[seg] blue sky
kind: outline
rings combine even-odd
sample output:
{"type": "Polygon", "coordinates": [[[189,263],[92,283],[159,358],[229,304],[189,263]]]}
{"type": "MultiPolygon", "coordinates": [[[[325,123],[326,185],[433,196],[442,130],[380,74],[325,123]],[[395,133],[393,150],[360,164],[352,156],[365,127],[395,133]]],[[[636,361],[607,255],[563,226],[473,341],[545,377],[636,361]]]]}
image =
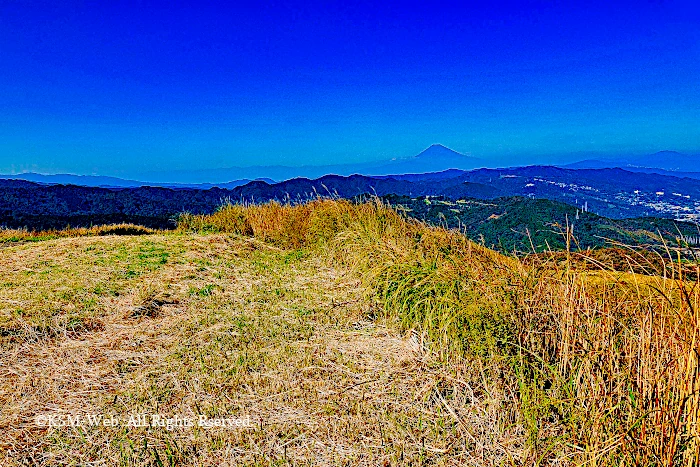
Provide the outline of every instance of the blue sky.
{"type": "Polygon", "coordinates": [[[260,165],[319,165],[371,161],[411,156],[435,142],[501,164],[542,162],[602,154],[645,154],[667,149],[700,154],[700,8],[691,2],[609,2],[570,6],[564,2],[462,3],[427,2],[399,7],[383,2],[331,2],[317,3],[233,2],[225,8],[218,3],[96,2],[42,2],[2,0],[0,10],[0,173],[28,171],[131,176],[157,171],[260,165]]]}

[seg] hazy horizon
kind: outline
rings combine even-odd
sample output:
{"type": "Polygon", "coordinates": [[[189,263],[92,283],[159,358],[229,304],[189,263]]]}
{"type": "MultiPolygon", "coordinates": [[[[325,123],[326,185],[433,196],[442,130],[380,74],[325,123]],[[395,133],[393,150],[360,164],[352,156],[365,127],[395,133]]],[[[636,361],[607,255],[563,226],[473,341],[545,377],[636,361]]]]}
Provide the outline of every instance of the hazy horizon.
{"type": "MultiPolygon", "coordinates": [[[[0,172],[0,176],[4,175],[13,176],[33,174],[49,176],[60,175],[87,177],[101,177],[146,182],[179,184],[220,183],[245,179],[262,179],[267,178],[278,181],[299,177],[310,177],[314,178],[329,174],[346,176],[351,174],[380,175],[396,174],[405,172],[391,172],[392,163],[414,160],[416,156],[434,146],[441,146],[454,152],[454,150],[439,143],[434,143],[416,154],[405,158],[396,158],[351,164],[287,165],[273,166],[256,165],[193,169],[167,170],[147,172],[134,172],[130,174],[116,173],[79,173],[71,172],[26,170],[14,172],[0,172]],[[217,173],[226,173],[226,171],[240,171],[240,177],[217,177],[217,173]],[[383,171],[372,170],[383,167],[383,171]]],[[[522,160],[517,164],[512,164],[496,159],[488,160],[469,154],[459,153],[479,162],[472,168],[499,168],[530,165],[561,165],[588,160],[621,160],[625,157],[646,156],[658,153],[677,153],[690,156],[700,156],[700,154],[687,154],[672,150],[662,150],[650,154],[606,153],[584,152],[551,156],[550,158],[536,156],[522,160]]],[[[437,171],[455,168],[447,166],[437,171]]]]}

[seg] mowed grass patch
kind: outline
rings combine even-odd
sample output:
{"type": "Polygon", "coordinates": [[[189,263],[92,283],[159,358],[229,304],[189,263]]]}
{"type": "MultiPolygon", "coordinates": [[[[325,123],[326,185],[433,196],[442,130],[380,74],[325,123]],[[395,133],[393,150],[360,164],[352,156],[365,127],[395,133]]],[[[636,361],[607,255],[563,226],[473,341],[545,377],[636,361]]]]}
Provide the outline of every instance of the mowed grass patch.
{"type": "Polygon", "coordinates": [[[123,237],[112,236],[55,240],[14,246],[0,250],[0,266],[4,272],[0,292],[0,335],[12,337],[35,332],[37,337],[54,335],[70,331],[81,322],[95,322],[111,311],[105,307],[111,298],[117,297],[138,283],[138,278],[153,273],[167,264],[171,255],[180,256],[184,250],[177,236],[123,237]]]}
{"type": "MultiPolygon", "coordinates": [[[[132,240],[133,245],[110,239],[62,239],[40,251],[3,258],[10,266],[44,261],[50,247],[66,252],[51,258],[54,265],[63,265],[68,257],[71,267],[52,267],[39,293],[46,294],[60,283],[82,288],[112,286],[115,293],[100,295],[100,308],[92,314],[103,326],[76,334],[62,333],[40,339],[24,334],[2,341],[1,427],[6,434],[0,445],[6,464],[77,465],[101,462],[111,465],[283,465],[295,464],[350,465],[414,464],[459,465],[503,461],[502,445],[515,454],[521,449],[522,435],[495,416],[506,394],[490,392],[474,381],[479,370],[465,366],[439,364],[410,338],[378,322],[356,276],[320,255],[268,246],[250,238],[217,234],[173,234],[132,240]],[[160,414],[170,417],[245,417],[253,422],[246,429],[134,427],[43,427],[35,425],[37,415],[48,414],[95,414],[127,420],[137,414],[160,414]],[[134,315],[132,309],[155,301],[159,312],[134,315]],[[482,432],[495,437],[496,444],[481,445],[482,432]],[[122,271],[130,267],[144,272],[129,278],[122,271]],[[163,249],[170,255],[163,265],[158,259],[163,249]]],[[[40,298],[36,297],[33,316],[41,316],[40,298]]],[[[64,300],[77,304],[77,294],[64,300]]]]}

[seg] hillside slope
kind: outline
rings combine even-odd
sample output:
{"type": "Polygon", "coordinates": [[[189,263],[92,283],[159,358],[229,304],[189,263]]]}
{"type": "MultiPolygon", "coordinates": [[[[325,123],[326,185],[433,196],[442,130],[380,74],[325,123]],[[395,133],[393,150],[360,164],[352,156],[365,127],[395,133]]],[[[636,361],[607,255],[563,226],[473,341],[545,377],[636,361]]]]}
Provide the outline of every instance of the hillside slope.
{"type": "Polygon", "coordinates": [[[567,230],[569,234],[569,247],[572,251],[608,247],[615,244],[651,246],[661,248],[679,246],[689,242],[693,245],[700,243],[700,230],[697,225],[660,218],[612,219],[581,211],[573,206],[551,200],[519,197],[496,198],[491,200],[469,199],[450,200],[446,198],[416,198],[392,196],[382,198],[409,216],[432,224],[460,230],[470,238],[487,246],[508,253],[515,251],[527,253],[567,249],[567,230]]]}
{"type": "Polygon", "coordinates": [[[475,244],[459,234],[405,219],[384,205],[325,200],[301,205],[231,206],[210,216],[186,216],[175,233],[144,235],[64,238],[0,247],[0,408],[0,452],[6,465],[106,464],[111,465],[427,465],[604,465],[693,465],[700,461],[700,375],[695,344],[700,338],[700,287],[679,278],[672,268],[669,277],[636,275],[621,271],[581,271],[544,260],[529,264],[475,244]],[[95,414],[120,421],[110,425],[46,426],[47,421],[95,414]],[[206,421],[203,426],[177,426],[176,418],[206,421]],[[126,420],[146,413],[147,423],[130,426],[126,420]],[[175,426],[161,426],[153,414],[169,418],[175,426]],[[209,425],[225,419],[226,427],[209,425]]]}

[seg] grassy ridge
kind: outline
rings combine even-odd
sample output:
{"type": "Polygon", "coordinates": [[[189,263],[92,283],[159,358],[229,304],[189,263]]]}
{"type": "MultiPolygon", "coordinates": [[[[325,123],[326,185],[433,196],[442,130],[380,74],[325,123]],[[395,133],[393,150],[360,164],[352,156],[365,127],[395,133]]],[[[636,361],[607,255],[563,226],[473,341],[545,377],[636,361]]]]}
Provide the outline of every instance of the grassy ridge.
{"type": "MultiPolygon", "coordinates": [[[[183,215],[174,233],[112,227],[33,234],[14,232],[0,251],[0,421],[0,460],[5,465],[213,465],[630,465],[691,466],[699,464],[700,372],[698,365],[700,286],[686,275],[690,265],[667,261],[655,276],[580,264],[573,254],[561,254],[526,260],[505,256],[474,243],[458,233],[408,219],[378,201],[359,204],[336,200],[319,200],[300,205],[227,206],[208,216],[183,215]],[[254,417],[254,426],[238,431],[132,428],[45,429],[33,423],[35,415],[53,411],[99,413],[121,417],[142,413],[254,417]],[[150,234],[136,237],[109,235],[129,232],[150,234]]],[[[644,271],[645,256],[630,251],[623,264],[638,264],[631,270],[644,271]]]]}
{"type": "Polygon", "coordinates": [[[321,200],[294,207],[275,204],[245,207],[231,205],[210,216],[183,216],[180,230],[213,231],[249,235],[285,248],[311,248],[353,269],[361,277],[385,318],[404,329],[415,329],[422,343],[446,361],[460,359],[489,368],[489,385],[505,385],[515,402],[514,414],[502,413],[526,429],[531,462],[541,463],[556,460],[577,464],[589,462],[599,465],[696,465],[700,460],[700,371],[698,365],[698,344],[700,340],[700,293],[697,282],[689,282],[678,276],[652,277],[606,271],[577,271],[564,262],[532,266],[498,254],[470,242],[459,234],[407,220],[382,204],[368,203],[357,206],[346,202],[321,200]]]}

